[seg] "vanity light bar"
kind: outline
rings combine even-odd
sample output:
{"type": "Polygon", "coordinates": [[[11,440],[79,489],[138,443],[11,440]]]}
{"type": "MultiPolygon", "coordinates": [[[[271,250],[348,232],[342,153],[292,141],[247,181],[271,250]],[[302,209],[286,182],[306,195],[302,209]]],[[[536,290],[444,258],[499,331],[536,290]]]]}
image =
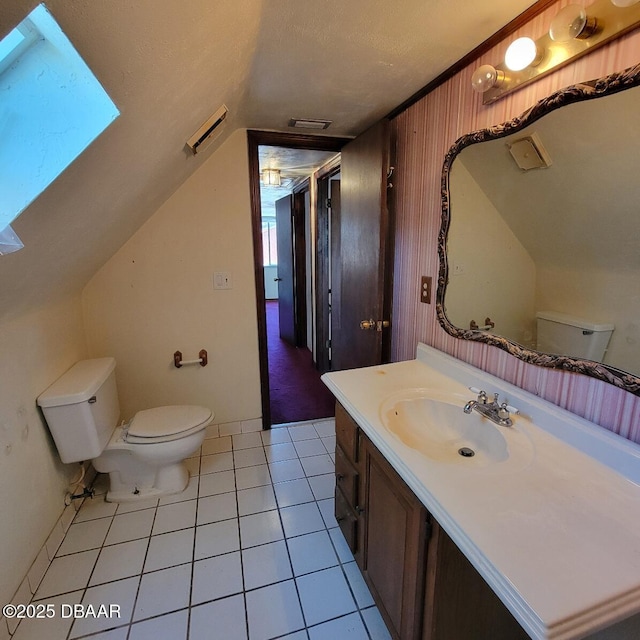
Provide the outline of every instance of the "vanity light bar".
{"type": "MultiPolygon", "coordinates": [[[[504,61],[497,65],[483,65],[474,72],[472,79],[472,85],[475,90],[482,93],[483,104],[489,104],[509,93],[530,83],[577,58],[640,26],[640,3],[636,0],[633,5],[622,6],[616,5],[614,0],[597,0],[587,8],[582,28],[576,29],[577,34],[565,40],[553,40],[549,32],[534,41],[536,55],[529,64],[519,70],[511,70],[504,61]]],[[[550,31],[557,30],[557,20],[553,19],[554,25],[550,31]]],[[[566,32],[572,31],[569,25],[566,32]]],[[[508,51],[513,54],[511,45],[508,51]]],[[[516,45],[518,40],[511,44],[516,45]]]]}

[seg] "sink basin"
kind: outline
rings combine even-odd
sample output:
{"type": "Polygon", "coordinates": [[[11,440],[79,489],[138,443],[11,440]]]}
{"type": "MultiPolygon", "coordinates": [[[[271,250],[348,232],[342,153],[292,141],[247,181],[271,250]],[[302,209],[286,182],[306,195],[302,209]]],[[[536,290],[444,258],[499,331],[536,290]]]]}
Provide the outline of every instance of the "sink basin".
{"type": "Polygon", "coordinates": [[[533,457],[533,446],[530,440],[519,428],[518,423],[527,419],[516,415],[512,427],[501,427],[475,412],[468,414],[463,413],[463,406],[468,399],[456,394],[450,394],[424,389],[418,389],[397,394],[385,400],[380,407],[381,420],[385,428],[407,446],[432,460],[473,469],[502,470],[515,467],[521,468],[527,465],[533,457]]]}

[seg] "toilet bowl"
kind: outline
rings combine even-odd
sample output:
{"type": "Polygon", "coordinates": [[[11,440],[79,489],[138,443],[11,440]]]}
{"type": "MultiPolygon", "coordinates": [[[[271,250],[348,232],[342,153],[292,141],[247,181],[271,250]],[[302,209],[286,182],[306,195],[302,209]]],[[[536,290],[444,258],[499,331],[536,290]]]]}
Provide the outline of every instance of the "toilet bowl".
{"type": "Polygon", "coordinates": [[[102,454],[91,461],[98,472],[109,474],[109,490],[107,494],[107,502],[126,502],[178,493],[185,489],[189,481],[189,473],[184,460],[196,452],[201,446],[212,415],[210,410],[196,406],[165,406],[142,411],[136,414],[130,423],[116,428],[102,454]]]}
{"type": "Polygon", "coordinates": [[[189,474],[184,460],[197,451],[204,440],[206,428],[213,416],[211,410],[205,407],[189,405],[176,405],[153,408],[138,412],[129,423],[118,426],[119,408],[115,378],[115,361],[112,357],[79,361],[39,396],[38,400],[63,462],[68,463],[92,460],[95,470],[109,475],[108,502],[128,502],[178,493],[185,489],[189,480],[189,474]]]}

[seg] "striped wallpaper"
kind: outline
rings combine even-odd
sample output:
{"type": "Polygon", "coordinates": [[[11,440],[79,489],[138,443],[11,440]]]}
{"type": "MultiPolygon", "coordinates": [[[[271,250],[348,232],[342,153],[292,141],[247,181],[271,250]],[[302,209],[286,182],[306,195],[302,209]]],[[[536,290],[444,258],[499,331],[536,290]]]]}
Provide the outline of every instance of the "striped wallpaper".
{"type": "Polygon", "coordinates": [[[526,364],[495,347],[456,339],[446,334],[437,321],[434,304],[426,305],[418,301],[420,275],[431,275],[436,283],[438,270],[437,239],[440,226],[440,181],[444,156],[453,142],[463,134],[512,119],[543,97],[566,86],[606,75],[640,63],[640,29],[586,56],[491,105],[483,106],[470,85],[471,74],[478,65],[502,60],[508,43],[518,36],[525,35],[537,38],[546,31],[553,16],[572,0],[562,0],[538,16],[512,36],[394,119],[397,138],[397,171],[395,177],[397,225],[394,282],[392,357],[394,361],[414,358],[417,341],[424,342],[497,376],[640,444],[640,398],[616,388],[612,385],[578,374],[547,369],[526,364]]]}

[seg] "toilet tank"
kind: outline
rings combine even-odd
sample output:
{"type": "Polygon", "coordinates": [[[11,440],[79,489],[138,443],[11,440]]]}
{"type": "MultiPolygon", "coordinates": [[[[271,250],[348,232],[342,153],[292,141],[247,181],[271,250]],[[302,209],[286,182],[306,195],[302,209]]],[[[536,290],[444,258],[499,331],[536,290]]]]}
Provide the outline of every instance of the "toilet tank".
{"type": "Polygon", "coordinates": [[[115,359],[111,357],[79,361],[58,379],[38,397],[37,402],[41,408],[63,463],[81,462],[95,458],[101,454],[118,423],[119,415],[119,405],[115,377],[115,359]]]}
{"type": "Polygon", "coordinates": [[[542,311],[536,313],[537,323],[537,350],[545,353],[567,355],[572,357],[602,362],[612,333],[614,329],[614,324],[599,324],[553,311],[542,311]]]}

